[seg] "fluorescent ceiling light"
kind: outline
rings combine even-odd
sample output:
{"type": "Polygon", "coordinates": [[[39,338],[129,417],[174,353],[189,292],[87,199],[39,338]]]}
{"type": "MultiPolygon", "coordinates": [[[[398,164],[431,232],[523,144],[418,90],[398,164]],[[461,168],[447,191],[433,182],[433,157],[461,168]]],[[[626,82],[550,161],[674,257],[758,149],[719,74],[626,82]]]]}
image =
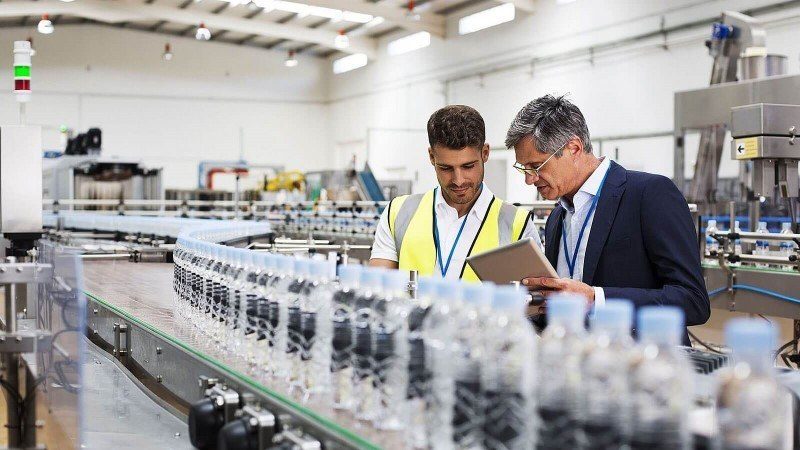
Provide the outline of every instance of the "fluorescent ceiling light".
{"type": "Polygon", "coordinates": [[[422,31],[395,40],[388,43],[387,50],[389,55],[399,55],[427,47],[431,44],[431,37],[430,33],[422,31]]]}
{"type": "Polygon", "coordinates": [[[459,21],[459,34],[463,35],[471,33],[511,21],[515,18],[515,6],[509,2],[501,5],[484,10],[462,18],[459,21]]]}
{"type": "Polygon", "coordinates": [[[368,62],[367,54],[359,53],[343,57],[334,61],[333,64],[333,70],[334,74],[340,74],[366,66],[368,62]]]}
{"type": "Polygon", "coordinates": [[[312,16],[326,18],[330,19],[335,22],[344,21],[365,24],[373,20],[373,16],[365,14],[332,8],[314,6],[296,2],[281,0],[220,0],[229,3],[233,6],[244,5],[251,3],[262,8],[267,12],[275,10],[287,12],[295,13],[302,17],[312,16]]]}

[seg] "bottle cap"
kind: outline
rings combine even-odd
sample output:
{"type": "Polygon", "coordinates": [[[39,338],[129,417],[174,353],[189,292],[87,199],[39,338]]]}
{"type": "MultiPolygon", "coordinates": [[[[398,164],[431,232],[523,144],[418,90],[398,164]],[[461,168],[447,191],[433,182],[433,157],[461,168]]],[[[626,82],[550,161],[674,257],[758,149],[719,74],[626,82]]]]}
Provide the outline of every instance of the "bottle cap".
{"type": "Polygon", "coordinates": [[[582,329],[586,313],[586,299],[582,296],[574,294],[564,293],[561,293],[550,296],[547,302],[547,314],[549,322],[558,324],[571,329],[582,329]]]}
{"type": "Polygon", "coordinates": [[[310,269],[310,260],[303,258],[293,258],[293,266],[294,274],[300,276],[305,276],[309,275],[310,269]]]}
{"type": "Polygon", "coordinates": [[[310,263],[311,269],[310,271],[312,276],[318,279],[328,279],[331,271],[330,264],[328,261],[312,260],[310,263]]]}
{"type": "Polygon", "coordinates": [[[431,298],[436,296],[437,290],[437,283],[440,282],[440,279],[431,277],[423,277],[418,279],[417,284],[417,298],[431,298]]]}
{"type": "Polygon", "coordinates": [[[441,300],[460,302],[464,300],[464,292],[462,283],[458,281],[446,280],[442,280],[437,286],[436,297],[441,300]]]}
{"type": "Polygon", "coordinates": [[[777,329],[769,323],[763,320],[750,319],[746,318],[737,318],[729,321],[725,327],[725,338],[727,344],[735,355],[764,355],[768,355],[773,351],[776,346],[777,336],[777,329]]]}
{"type": "Polygon", "coordinates": [[[673,306],[648,306],[639,309],[637,318],[639,338],[643,341],[652,341],[660,344],[677,345],[680,343],[684,327],[684,314],[682,310],[673,306]]]}
{"type": "Polygon", "coordinates": [[[465,286],[463,290],[464,292],[464,301],[476,308],[479,308],[491,306],[494,294],[494,285],[487,283],[470,283],[465,286]]]}
{"type": "Polygon", "coordinates": [[[373,290],[381,288],[382,284],[382,273],[383,271],[377,268],[367,267],[361,273],[361,287],[371,289],[373,290]]]}
{"type": "Polygon", "coordinates": [[[526,296],[524,291],[512,286],[497,286],[493,291],[492,302],[491,304],[493,309],[507,311],[518,311],[522,314],[527,306],[525,300],[526,296]]]}
{"type": "Polygon", "coordinates": [[[382,274],[382,281],[384,290],[391,292],[408,292],[409,280],[409,274],[407,271],[395,270],[388,270],[382,274]]]}
{"type": "Polygon", "coordinates": [[[343,265],[338,268],[339,272],[339,276],[340,282],[344,285],[349,286],[353,286],[357,285],[360,279],[361,274],[362,270],[362,265],[353,264],[351,265],[343,265]]]}
{"type": "Polygon", "coordinates": [[[277,257],[279,258],[278,263],[278,267],[280,271],[286,274],[291,274],[294,269],[294,263],[293,258],[286,256],[282,256],[277,257]]]}
{"type": "Polygon", "coordinates": [[[633,306],[630,301],[621,299],[607,299],[604,306],[595,308],[594,313],[591,319],[592,330],[615,331],[624,331],[629,332],[632,327],[633,317],[633,306]]]}

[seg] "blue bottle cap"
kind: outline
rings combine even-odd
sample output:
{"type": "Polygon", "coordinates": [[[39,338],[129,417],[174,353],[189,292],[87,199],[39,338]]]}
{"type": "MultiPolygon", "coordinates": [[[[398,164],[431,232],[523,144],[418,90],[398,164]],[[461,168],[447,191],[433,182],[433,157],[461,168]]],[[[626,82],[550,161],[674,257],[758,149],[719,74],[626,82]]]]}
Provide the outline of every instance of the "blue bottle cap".
{"type": "Polygon", "coordinates": [[[591,319],[591,325],[593,330],[616,331],[622,331],[624,330],[629,332],[632,327],[633,317],[633,305],[630,301],[621,299],[608,299],[603,307],[596,307],[593,315],[591,319]]]}
{"type": "Polygon", "coordinates": [[[498,286],[493,289],[492,303],[491,304],[494,309],[506,311],[519,311],[521,314],[527,306],[525,301],[526,295],[525,291],[512,286],[498,286]]]}
{"type": "Polygon", "coordinates": [[[459,302],[463,301],[464,297],[463,284],[459,281],[443,280],[437,284],[437,288],[436,297],[441,300],[446,301],[452,301],[459,302]]]}
{"type": "Polygon", "coordinates": [[[746,318],[737,318],[729,321],[725,327],[725,335],[726,343],[731,349],[734,355],[769,355],[777,345],[777,329],[769,323],[763,320],[750,319],[746,318]]]}
{"type": "Polygon", "coordinates": [[[356,286],[359,282],[361,274],[363,268],[361,265],[353,264],[351,265],[342,265],[338,267],[340,281],[343,285],[352,286],[356,286]]]}
{"type": "Polygon", "coordinates": [[[326,261],[312,260],[310,263],[311,269],[310,271],[312,276],[318,279],[326,279],[330,278],[331,268],[330,263],[326,261]]]}
{"type": "Polygon", "coordinates": [[[550,296],[547,301],[547,315],[550,323],[557,323],[565,327],[572,329],[582,329],[586,313],[586,300],[583,296],[565,293],[558,293],[550,296]]]}
{"type": "Polygon", "coordinates": [[[382,284],[382,276],[383,270],[376,268],[370,267],[366,267],[361,273],[361,287],[371,289],[373,290],[381,288],[382,284]]]}
{"type": "Polygon", "coordinates": [[[300,276],[308,276],[310,271],[310,260],[303,258],[293,258],[293,266],[294,274],[300,276]]]}
{"type": "Polygon", "coordinates": [[[680,343],[684,327],[684,313],[680,308],[672,306],[648,306],[639,309],[637,319],[639,339],[642,341],[651,341],[659,344],[676,345],[680,343]]]}
{"type": "Polygon", "coordinates": [[[284,273],[289,274],[294,270],[294,263],[293,258],[286,256],[279,256],[278,265],[279,270],[284,273]]]}
{"type": "Polygon", "coordinates": [[[417,298],[430,298],[436,296],[437,290],[437,284],[441,279],[430,277],[424,277],[418,279],[417,284],[417,298]]]}
{"type": "Polygon", "coordinates": [[[400,292],[398,291],[408,292],[408,289],[410,277],[408,272],[399,270],[389,270],[385,272],[384,271],[382,279],[383,287],[386,291],[393,292],[400,292]]]}
{"type": "Polygon", "coordinates": [[[495,289],[493,284],[485,283],[469,283],[464,288],[464,302],[478,308],[491,306],[495,289]]]}

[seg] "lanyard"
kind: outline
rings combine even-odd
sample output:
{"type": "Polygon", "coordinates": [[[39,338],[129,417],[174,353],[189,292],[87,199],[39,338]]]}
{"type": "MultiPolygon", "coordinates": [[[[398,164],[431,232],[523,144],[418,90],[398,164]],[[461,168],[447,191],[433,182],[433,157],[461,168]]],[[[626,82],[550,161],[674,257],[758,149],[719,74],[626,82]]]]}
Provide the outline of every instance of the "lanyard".
{"type": "Polygon", "coordinates": [[[436,255],[442,277],[444,279],[448,270],[456,247],[461,236],[468,218],[468,216],[474,204],[470,208],[465,215],[449,253],[446,264],[443,264],[440,240],[438,230],[435,206],[436,204],[435,200],[436,188],[434,190],[433,215],[433,226],[434,242],[436,251],[436,255]]]}
{"type": "Polygon", "coordinates": [[[565,218],[562,218],[562,235],[564,247],[564,252],[569,273],[571,279],[574,275],[578,253],[586,227],[596,208],[599,200],[600,194],[609,171],[610,171],[610,166],[607,170],[593,199],[591,205],[580,229],[575,247],[570,259],[566,235],[565,218]]]}

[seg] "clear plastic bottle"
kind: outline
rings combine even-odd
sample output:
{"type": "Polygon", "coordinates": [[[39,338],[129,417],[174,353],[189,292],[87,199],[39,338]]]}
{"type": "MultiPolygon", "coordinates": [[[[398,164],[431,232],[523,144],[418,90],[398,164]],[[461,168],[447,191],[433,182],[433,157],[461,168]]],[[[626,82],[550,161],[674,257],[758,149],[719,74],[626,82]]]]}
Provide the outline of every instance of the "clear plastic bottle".
{"type": "Polygon", "coordinates": [[[717,413],[719,428],[719,448],[725,450],[749,449],[753,450],[784,449],[791,449],[791,434],[786,431],[791,429],[791,397],[785,389],[776,379],[772,356],[777,342],[777,331],[771,324],[760,320],[737,318],[727,323],[725,330],[726,342],[732,351],[733,364],[719,373],[720,388],[717,399],[717,413]]]}
{"type": "Polygon", "coordinates": [[[688,425],[688,415],[693,403],[693,374],[690,364],[678,349],[684,329],[684,315],[680,308],[669,306],[640,307],[637,318],[640,344],[631,374],[632,398],[632,418],[631,449],[636,450],[653,449],[657,450],[678,449],[686,450],[692,447],[691,434],[688,425]]]}
{"type": "Polygon", "coordinates": [[[255,321],[259,296],[258,279],[261,275],[263,265],[259,254],[254,251],[244,250],[243,257],[243,274],[240,290],[240,303],[238,307],[237,322],[234,335],[234,354],[246,362],[251,363],[252,342],[255,337],[255,321]]]}
{"type": "Polygon", "coordinates": [[[225,347],[226,328],[228,315],[228,306],[230,295],[231,280],[229,275],[233,266],[233,251],[230,247],[221,246],[219,267],[216,273],[215,298],[215,321],[212,334],[215,340],[221,348],[225,347]]]}
{"type": "Polygon", "coordinates": [[[289,360],[287,351],[288,343],[288,308],[289,286],[294,280],[293,274],[294,268],[294,259],[287,256],[280,256],[278,260],[278,274],[273,279],[268,300],[269,315],[270,355],[268,363],[270,366],[269,371],[275,381],[279,383],[285,383],[286,378],[289,374],[289,360]]]}
{"type": "Polygon", "coordinates": [[[358,265],[346,265],[339,268],[340,285],[334,295],[331,320],[333,328],[333,334],[331,368],[333,375],[333,398],[332,402],[335,409],[350,409],[353,401],[352,391],[353,375],[352,363],[354,345],[353,340],[353,317],[355,309],[355,301],[356,293],[359,287],[362,268],[358,265]]]}
{"type": "MultiPolygon", "coordinates": [[[[758,256],[769,256],[770,252],[769,246],[769,242],[765,240],[757,240],[755,245],[755,249],[754,254],[758,256]]],[[[758,222],[758,227],[756,231],[758,233],[765,234],[769,233],[766,222],[758,222]]],[[[763,263],[756,263],[756,267],[763,268],[769,267],[769,264],[763,263]]]]}
{"type": "Polygon", "coordinates": [[[228,295],[227,308],[225,318],[225,337],[223,347],[228,351],[236,355],[242,354],[241,347],[243,336],[242,330],[239,326],[239,314],[242,301],[246,275],[245,266],[246,250],[231,248],[228,252],[230,263],[226,276],[229,288],[228,295]]]}
{"type": "Polygon", "coordinates": [[[376,312],[374,308],[382,289],[382,270],[371,268],[367,268],[362,271],[359,289],[355,299],[355,308],[352,320],[353,326],[353,342],[354,346],[352,363],[353,371],[353,410],[356,418],[365,421],[371,421],[375,418],[376,410],[374,390],[375,382],[373,375],[372,335],[376,312]]]}
{"type": "Polygon", "coordinates": [[[276,274],[277,256],[270,254],[256,253],[256,263],[260,268],[255,283],[255,300],[248,299],[247,313],[248,328],[246,343],[248,361],[252,368],[262,368],[268,360],[270,350],[269,343],[269,295],[272,281],[276,274]]]}
{"type": "MultiPolygon", "coordinates": [[[[791,256],[796,254],[797,244],[792,241],[781,241],[779,249],[779,256],[787,258],[791,256]]],[[[791,228],[791,223],[787,222],[781,223],[781,234],[788,235],[794,234],[791,228]]],[[[788,270],[792,270],[792,266],[784,265],[780,267],[788,270]]]]}
{"type": "Polygon", "coordinates": [[[456,324],[452,342],[454,349],[451,361],[452,365],[454,385],[454,398],[452,426],[453,430],[453,444],[460,449],[475,449],[482,448],[484,423],[483,402],[481,385],[483,338],[486,317],[489,315],[495,287],[490,283],[479,284],[474,283],[464,286],[463,305],[455,314],[456,324]]]}
{"type": "Polygon", "coordinates": [[[330,367],[332,357],[333,329],[331,318],[333,308],[332,304],[336,286],[332,283],[331,266],[327,261],[311,261],[311,282],[306,295],[301,304],[301,327],[305,344],[302,355],[304,362],[302,382],[305,402],[312,400],[327,408],[331,405],[332,379],[330,367]]]}
{"type": "Polygon", "coordinates": [[[426,277],[418,280],[417,289],[417,297],[408,320],[409,338],[409,364],[408,415],[406,421],[408,425],[406,435],[406,441],[409,448],[421,449],[428,448],[425,417],[426,407],[426,399],[429,390],[431,377],[430,370],[426,363],[425,350],[425,343],[423,335],[423,324],[436,296],[438,283],[444,282],[439,278],[426,277]]]}
{"type": "Polygon", "coordinates": [[[223,246],[213,245],[213,253],[212,266],[210,272],[211,289],[210,296],[210,315],[207,327],[203,327],[210,337],[218,341],[219,339],[218,333],[220,329],[220,321],[222,320],[221,311],[221,305],[222,297],[227,295],[227,289],[224,285],[223,275],[224,265],[224,251],[223,246]]]}
{"type": "Polygon", "coordinates": [[[179,239],[173,253],[173,311],[178,318],[183,316],[185,301],[185,288],[186,266],[185,259],[187,255],[186,243],[179,239]]]}
{"type": "Polygon", "coordinates": [[[581,359],[585,343],[584,321],[586,316],[586,299],[582,296],[567,294],[556,294],[549,298],[547,304],[548,325],[542,334],[538,356],[539,380],[542,380],[537,389],[538,410],[540,419],[538,449],[575,449],[578,445],[580,416],[579,403],[581,391],[581,359]]]}
{"type": "Polygon", "coordinates": [[[204,242],[203,247],[203,254],[200,272],[201,278],[201,293],[198,303],[198,309],[194,323],[201,332],[208,334],[213,318],[213,291],[214,269],[216,264],[217,252],[216,247],[204,242]]]}
{"type": "Polygon", "coordinates": [[[632,361],[634,342],[630,334],[633,318],[633,306],[629,301],[608,299],[603,307],[596,308],[591,319],[591,331],[585,353],[582,369],[583,374],[581,403],[582,417],[581,425],[583,448],[594,450],[606,450],[623,448],[628,443],[630,435],[631,407],[630,385],[628,369],[632,361]]]}
{"type": "Polygon", "coordinates": [[[390,269],[383,274],[383,293],[376,305],[376,313],[372,336],[373,378],[376,382],[375,397],[376,413],[373,426],[381,430],[399,430],[406,427],[405,412],[407,407],[409,350],[408,341],[408,320],[413,304],[408,292],[409,282],[409,272],[390,269]]]}
{"type": "Polygon", "coordinates": [[[303,353],[306,345],[302,329],[302,321],[301,306],[304,296],[308,294],[307,289],[311,283],[310,276],[310,260],[297,257],[294,261],[294,276],[292,281],[288,286],[286,295],[287,313],[287,326],[288,338],[286,350],[289,368],[286,380],[289,392],[302,391],[303,353]]]}
{"type": "Polygon", "coordinates": [[[719,242],[711,236],[718,233],[717,225],[717,221],[713,219],[709,219],[707,222],[706,231],[706,252],[711,255],[714,255],[719,249],[719,242]]]}
{"type": "Polygon", "coordinates": [[[457,314],[463,306],[463,286],[457,281],[443,280],[437,284],[436,297],[423,322],[423,334],[425,349],[425,361],[431,373],[430,387],[427,391],[427,407],[425,413],[428,445],[434,449],[456,449],[453,440],[453,413],[455,402],[455,368],[453,364],[455,349],[453,343],[457,325],[457,314]]]}
{"type": "Polygon", "coordinates": [[[501,286],[494,291],[492,310],[486,319],[484,342],[482,357],[483,361],[481,375],[482,396],[484,406],[483,447],[490,449],[513,449],[536,448],[536,401],[535,397],[536,381],[536,337],[532,326],[525,316],[526,303],[525,292],[509,286],[501,286]]]}

